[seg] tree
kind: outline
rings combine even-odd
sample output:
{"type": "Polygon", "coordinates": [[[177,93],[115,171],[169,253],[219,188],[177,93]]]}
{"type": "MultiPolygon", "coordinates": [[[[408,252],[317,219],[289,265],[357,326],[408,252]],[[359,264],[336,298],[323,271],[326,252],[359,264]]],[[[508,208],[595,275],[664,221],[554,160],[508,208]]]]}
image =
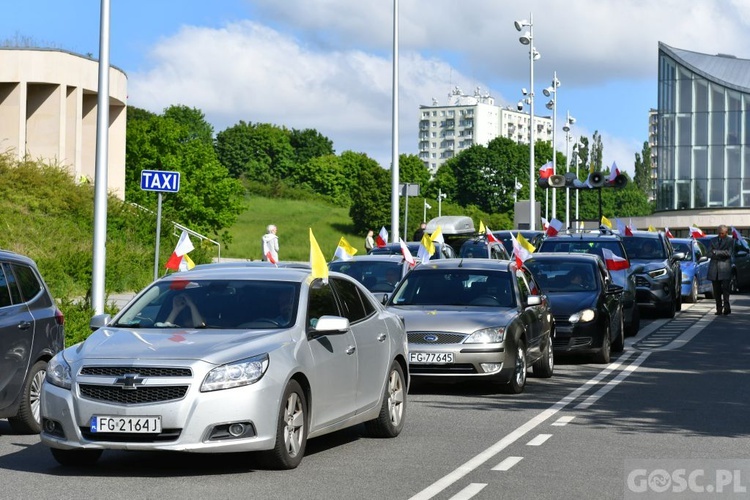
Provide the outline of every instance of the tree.
{"type": "Polygon", "coordinates": [[[228,171],[218,161],[212,145],[195,136],[193,127],[199,122],[183,125],[174,119],[129,107],[127,119],[126,146],[126,200],[150,208],[156,208],[157,194],[139,189],[141,170],[160,170],[177,171],[181,173],[180,192],[163,196],[163,209],[164,218],[178,222],[196,231],[218,235],[221,230],[232,225],[243,208],[244,191],[241,184],[230,177],[228,171]]]}
{"type": "Polygon", "coordinates": [[[604,167],[603,162],[603,146],[601,137],[598,131],[594,131],[590,152],[590,172],[602,171],[604,167]]]}
{"type": "Polygon", "coordinates": [[[241,122],[217,134],[216,143],[216,150],[219,161],[228,169],[232,176],[237,178],[244,177],[250,180],[265,183],[277,182],[287,178],[295,166],[295,152],[290,142],[290,136],[286,130],[270,124],[252,124],[241,122]]]}
{"type": "Polygon", "coordinates": [[[651,169],[652,171],[651,156],[651,149],[647,141],[643,142],[642,156],[635,152],[635,164],[634,183],[649,197],[651,196],[652,192],[651,169]]]}
{"type": "Polygon", "coordinates": [[[383,226],[389,227],[391,218],[391,191],[390,172],[382,168],[376,161],[369,158],[365,154],[350,153],[347,160],[352,161],[352,155],[359,155],[359,164],[355,170],[356,176],[352,184],[351,193],[352,202],[350,208],[349,214],[355,226],[361,231],[372,229],[377,233],[379,228],[383,226]]]}
{"type": "Polygon", "coordinates": [[[464,151],[456,157],[456,161],[452,164],[457,184],[456,201],[462,205],[476,204],[480,209],[490,213],[500,210],[504,203],[504,176],[500,173],[499,162],[496,154],[485,147],[480,145],[474,145],[464,151]]]}
{"type": "Polygon", "coordinates": [[[331,140],[314,129],[306,129],[302,130],[292,129],[289,133],[290,144],[294,150],[294,154],[295,160],[298,165],[303,165],[314,158],[336,154],[333,148],[333,143],[331,140]]]}
{"type": "Polygon", "coordinates": [[[306,188],[313,192],[324,196],[336,205],[347,206],[351,204],[350,189],[351,182],[341,159],[335,155],[330,155],[313,158],[293,171],[291,180],[294,185],[306,188]]]}
{"type": "Polygon", "coordinates": [[[174,120],[186,129],[187,133],[186,140],[190,140],[197,139],[208,145],[213,145],[213,136],[214,132],[213,127],[205,120],[205,116],[203,112],[195,108],[190,108],[183,105],[174,105],[165,109],[163,115],[165,118],[174,120]]]}
{"type": "Polygon", "coordinates": [[[414,155],[401,154],[399,157],[399,181],[403,183],[420,184],[422,197],[426,195],[426,189],[430,181],[431,176],[429,171],[422,161],[418,156],[414,155]]]}

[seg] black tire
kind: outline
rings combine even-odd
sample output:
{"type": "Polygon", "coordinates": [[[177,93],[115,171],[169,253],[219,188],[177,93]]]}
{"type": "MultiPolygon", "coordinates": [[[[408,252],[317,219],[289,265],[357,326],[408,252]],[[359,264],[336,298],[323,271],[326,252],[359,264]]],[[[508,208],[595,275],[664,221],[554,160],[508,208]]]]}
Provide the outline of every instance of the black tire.
{"type": "Polygon", "coordinates": [[[553,345],[550,337],[548,336],[542,347],[542,355],[532,366],[534,376],[540,378],[549,378],[553,376],[554,368],[554,354],[553,345]]]}
{"type": "Polygon", "coordinates": [[[736,272],[733,272],[731,276],[730,283],[730,293],[733,294],[737,294],[741,292],[739,285],[736,272]]]}
{"type": "Polygon", "coordinates": [[[523,340],[519,339],[514,350],[513,359],[513,372],[508,383],[502,386],[503,392],[510,394],[518,394],[523,392],[526,382],[526,374],[528,366],[526,356],[526,348],[523,340]]]}
{"type": "Polygon", "coordinates": [[[385,389],[381,406],[380,412],[377,418],[365,423],[366,432],[372,437],[379,438],[392,438],[398,436],[403,428],[405,419],[407,398],[406,397],[407,388],[402,367],[397,361],[394,361],[391,367],[385,389]]]}
{"type": "Polygon", "coordinates": [[[685,298],[687,303],[696,303],[698,298],[698,286],[697,279],[693,278],[691,285],[690,293],[685,298]]]}
{"type": "Polygon", "coordinates": [[[616,352],[618,353],[624,351],[624,339],[625,335],[623,314],[620,314],[620,325],[618,337],[612,342],[611,349],[612,352],[616,352]]]}
{"type": "Polygon", "coordinates": [[[627,325],[625,333],[627,337],[633,337],[637,335],[640,328],[640,312],[637,304],[634,304],[631,318],[631,322],[627,325]]]}
{"type": "Polygon", "coordinates": [[[682,297],[680,287],[680,283],[677,283],[675,294],[675,306],[676,312],[681,311],[682,309],[682,297]]]}
{"type": "Polygon", "coordinates": [[[676,314],[677,310],[677,305],[675,300],[670,300],[669,302],[661,307],[661,313],[662,317],[667,318],[674,318],[676,314]]]}
{"type": "Polygon", "coordinates": [[[607,324],[603,335],[602,341],[602,345],[599,351],[594,356],[594,363],[606,364],[610,363],[611,359],[611,328],[609,324],[607,324]]]}
{"type": "Polygon", "coordinates": [[[90,466],[96,463],[102,454],[102,450],[81,449],[67,450],[51,448],[51,452],[54,458],[60,465],[67,466],[90,466]]]}
{"type": "Polygon", "coordinates": [[[41,430],[40,403],[41,389],[46,375],[47,361],[37,361],[32,367],[23,385],[19,410],[16,416],[8,418],[9,424],[14,431],[21,434],[39,434],[41,430]]]}
{"type": "Polygon", "coordinates": [[[296,468],[302,460],[305,450],[308,430],[307,419],[308,410],[305,394],[297,380],[291,380],[284,391],[278,415],[275,448],[262,453],[263,463],[270,469],[286,470],[296,468]]]}

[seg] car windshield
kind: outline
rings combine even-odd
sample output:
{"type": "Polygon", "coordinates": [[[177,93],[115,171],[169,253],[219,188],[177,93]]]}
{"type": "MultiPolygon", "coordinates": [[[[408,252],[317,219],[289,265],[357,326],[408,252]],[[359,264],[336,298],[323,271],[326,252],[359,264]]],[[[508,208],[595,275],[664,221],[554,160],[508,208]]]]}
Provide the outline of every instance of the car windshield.
{"type": "Polygon", "coordinates": [[[665,260],[666,256],[664,248],[656,238],[640,238],[636,236],[623,237],[623,241],[627,254],[630,259],[650,260],[665,260]]]}
{"type": "Polygon", "coordinates": [[[525,263],[527,267],[532,273],[541,288],[543,292],[578,292],[593,291],[597,290],[597,282],[594,278],[596,270],[594,266],[590,263],[569,262],[557,260],[555,261],[538,261],[533,259],[525,263]]]}
{"type": "Polygon", "coordinates": [[[692,256],[691,247],[688,243],[682,242],[674,242],[673,240],[672,245],[676,254],[681,252],[685,254],[682,260],[687,261],[692,260],[692,256]]]}
{"type": "Polygon", "coordinates": [[[541,245],[540,252],[588,253],[598,255],[603,258],[602,249],[605,248],[609,250],[617,257],[626,258],[631,256],[624,253],[623,248],[619,241],[611,239],[591,241],[568,238],[561,238],[559,239],[553,239],[545,240],[541,245]]]}
{"type": "Polygon", "coordinates": [[[399,261],[360,261],[355,260],[351,261],[334,261],[329,264],[330,271],[340,272],[348,275],[361,283],[370,291],[375,293],[392,292],[401,278],[403,266],[399,261]]]}
{"type": "Polygon", "coordinates": [[[490,270],[446,269],[434,269],[410,273],[396,292],[392,298],[391,304],[398,306],[414,305],[425,306],[445,306],[514,307],[515,303],[510,273],[490,270]]]}
{"type": "Polygon", "coordinates": [[[163,280],[156,282],[143,294],[121,313],[112,326],[132,328],[187,328],[252,329],[285,328],[294,326],[301,285],[295,282],[248,280],[163,280]]]}

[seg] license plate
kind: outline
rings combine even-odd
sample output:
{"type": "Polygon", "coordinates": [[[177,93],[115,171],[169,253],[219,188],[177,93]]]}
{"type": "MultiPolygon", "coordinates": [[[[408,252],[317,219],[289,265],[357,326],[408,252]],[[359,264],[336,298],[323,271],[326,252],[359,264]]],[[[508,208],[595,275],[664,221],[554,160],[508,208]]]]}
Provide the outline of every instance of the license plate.
{"type": "Polygon", "coordinates": [[[91,420],[91,433],[133,433],[138,434],[161,433],[161,416],[103,416],[93,416],[91,420]]]}
{"type": "Polygon", "coordinates": [[[409,362],[415,364],[448,364],[454,362],[454,353],[439,353],[409,352],[409,362]]]}

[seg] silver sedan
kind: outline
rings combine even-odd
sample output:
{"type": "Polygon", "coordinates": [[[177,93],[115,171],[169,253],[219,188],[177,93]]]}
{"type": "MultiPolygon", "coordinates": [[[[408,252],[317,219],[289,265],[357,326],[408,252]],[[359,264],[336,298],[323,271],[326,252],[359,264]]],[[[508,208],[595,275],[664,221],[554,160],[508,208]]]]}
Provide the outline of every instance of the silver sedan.
{"type": "Polygon", "coordinates": [[[310,270],[219,266],[204,266],[200,269],[177,273],[153,282],[112,319],[104,315],[92,318],[92,335],[84,342],[64,350],[50,362],[41,398],[42,442],[50,448],[55,459],[63,465],[93,464],[104,450],[164,450],[198,452],[262,452],[269,468],[296,468],[303,456],[307,439],[364,422],[370,435],[395,438],[403,429],[408,385],[407,342],[402,320],[385,310],[361,284],[342,274],[332,272],[327,283],[310,277],[310,270]]]}

